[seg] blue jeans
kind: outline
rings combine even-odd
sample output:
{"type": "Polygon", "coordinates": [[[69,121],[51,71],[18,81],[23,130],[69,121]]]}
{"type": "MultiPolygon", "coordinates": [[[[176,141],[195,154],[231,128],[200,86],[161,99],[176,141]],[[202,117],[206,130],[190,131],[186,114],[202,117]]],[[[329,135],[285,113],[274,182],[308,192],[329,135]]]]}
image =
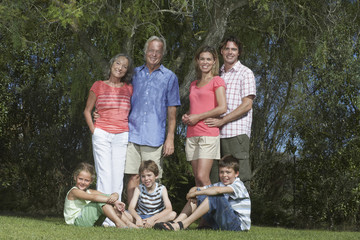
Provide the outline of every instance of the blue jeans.
{"type": "Polygon", "coordinates": [[[222,195],[209,196],[205,195],[198,195],[197,198],[197,203],[198,207],[207,197],[209,201],[209,210],[203,217],[208,224],[212,227],[212,229],[219,230],[217,229],[224,230],[237,231],[241,231],[241,222],[240,220],[226,198],[222,195]]]}

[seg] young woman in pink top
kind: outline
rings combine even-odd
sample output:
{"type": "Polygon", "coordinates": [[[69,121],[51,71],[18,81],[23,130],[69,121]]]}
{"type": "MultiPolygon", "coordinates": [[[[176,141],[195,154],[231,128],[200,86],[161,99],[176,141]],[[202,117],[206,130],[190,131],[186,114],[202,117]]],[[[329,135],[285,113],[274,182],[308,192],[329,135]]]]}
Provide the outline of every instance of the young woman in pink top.
{"type": "Polygon", "coordinates": [[[190,93],[189,97],[190,103],[190,111],[182,116],[183,123],[187,125],[187,136],[185,149],[187,158],[191,163],[195,179],[196,186],[203,186],[211,184],[209,176],[212,165],[214,159],[220,160],[220,147],[219,128],[209,128],[204,122],[205,119],[211,117],[217,117],[226,112],[227,107],[225,93],[225,83],[223,79],[218,76],[219,72],[219,62],[217,53],[215,49],[209,46],[203,46],[198,49],[194,59],[197,76],[197,80],[193,81],[190,86],[190,93]]]}
{"type": "MultiPolygon", "coordinates": [[[[108,75],[108,79],[103,81],[96,81],[90,89],[88,98],[84,113],[85,118],[92,135],[93,154],[97,176],[97,190],[106,194],[110,194],[115,192],[119,194],[121,201],[126,152],[128,140],[128,116],[131,108],[130,101],[133,91],[131,83],[132,73],[133,72],[131,59],[126,54],[118,54],[111,59],[109,63],[108,75]],[[94,123],[91,116],[91,113],[95,106],[99,116],[94,123]]],[[[107,218],[105,224],[113,225],[107,218]]]]}

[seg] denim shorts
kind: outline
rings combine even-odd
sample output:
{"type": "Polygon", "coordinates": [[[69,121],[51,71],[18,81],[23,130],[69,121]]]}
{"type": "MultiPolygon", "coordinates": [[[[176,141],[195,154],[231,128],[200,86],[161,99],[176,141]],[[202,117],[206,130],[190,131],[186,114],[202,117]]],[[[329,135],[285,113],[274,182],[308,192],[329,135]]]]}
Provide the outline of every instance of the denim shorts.
{"type": "Polygon", "coordinates": [[[218,230],[241,231],[242,231],[241,226],[241,222],[240,220],[226,198],[222,195],[209,196],[205,195],[198,195],[197,198],[197,203],[198,207],[207,197],[209,201],[209,211],[202,217],[213,229],[218,230]]]}
{"type": "Polygon", "coordinates": [[[145,219],[153,216],[154,215],[149,215],[143,214],[145,215],[138,215],[142,218],[140,219],[145,219]]]}

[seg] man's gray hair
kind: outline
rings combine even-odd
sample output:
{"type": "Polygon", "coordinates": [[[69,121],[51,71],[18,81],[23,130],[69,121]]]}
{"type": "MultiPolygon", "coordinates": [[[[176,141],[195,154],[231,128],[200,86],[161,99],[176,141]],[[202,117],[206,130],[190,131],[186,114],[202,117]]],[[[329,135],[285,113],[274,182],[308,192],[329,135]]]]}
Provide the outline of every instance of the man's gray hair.
{"type": "Polygon", "coordinates": [[[164,56],[166,52],[166,40],[162,37],[155,36],[151,36],[146,42],[144,46],[144,55],[146,54],[148,47],[149,43],[155,40],[158,41],[162,42],[163,44],[163,53],[162,55],[164,56]]]}

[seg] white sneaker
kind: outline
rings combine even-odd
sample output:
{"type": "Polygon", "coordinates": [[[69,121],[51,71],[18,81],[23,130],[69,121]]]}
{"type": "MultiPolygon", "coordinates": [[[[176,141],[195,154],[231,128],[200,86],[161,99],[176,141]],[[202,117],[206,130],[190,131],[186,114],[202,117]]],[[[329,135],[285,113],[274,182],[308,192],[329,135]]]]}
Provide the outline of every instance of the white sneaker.
{"type": "Polygon", "coordinates": [[[105,227],[116,227],[116,226],[110,219],[106,218],[102,225],[105,227]]]}

